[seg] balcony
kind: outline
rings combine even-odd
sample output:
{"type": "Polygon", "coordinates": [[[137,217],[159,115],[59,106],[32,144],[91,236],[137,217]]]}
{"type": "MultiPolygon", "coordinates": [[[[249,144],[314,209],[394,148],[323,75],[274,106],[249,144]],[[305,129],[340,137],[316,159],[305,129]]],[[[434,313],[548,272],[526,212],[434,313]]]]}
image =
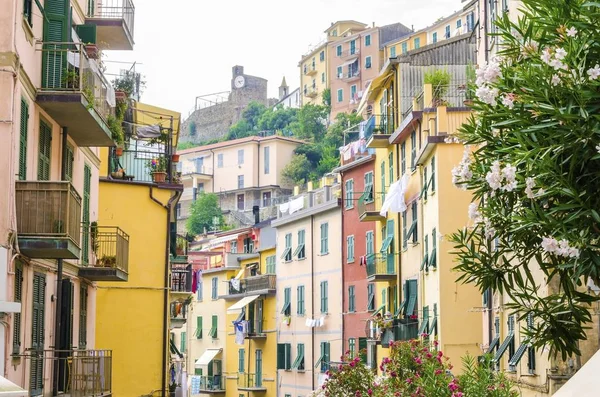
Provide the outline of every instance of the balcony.
{"type": "Polygon", "coordinates": [[[97,147],[110,146],[114,144],[107,122],[114,112],[115,101],[111,86],[103,75],[97,62],[93,59],[88,58],[84,45],[80,43],[63,43],[43,42],[42,47],[42,82],[38,92],[36,100],[40,105],[57,123],[66,128],[69,135],[79,147],[97,147]]]}
{"type": "Polygon", "coordinates": [[[396,279],[395,259],[395,255],[391,254],[376,254],[367,256],[367,261],[366,268],[368,281],[392,281],[396,279]]]}
{"type": "Polygon", "coordinates": [[[350,49],[343,51],[339,56],[340,59],[342,60],[346,60],[354,57],[358,57],[360,54],[360,49],[356,48],[350,48],[350,49]]]}
{"type": "Polygon", "coordinates": [[[267,336],[263,328],[264,322],[262,319],[258,320],[254,319],[256,320],[251,320],[247,321],[247,331],[244,335],[245,339],[263,339],[267,336]]]}
{"type": "Polygon", "coordinates": [[[96,25],[97,43],[106,43],[109,50],[132,50],[134,42],[134,30],[135,8],[132,0],[103,0],[94,8],[94,0],[88,0],[88,11],[86,17],[86,24],[96,25]]]}
{"type": "Polygon", "coordinates": [[[239,280],[239,289],[235,289],[233,285],[229,283],[227,295],[220,297],[224,299],[237,299],[246,295],[274,295],[276,292],[276,275],[272,274],[253,276],[239,280]]]}
{"type": "Polygon", "coordinates": [[[226,392],[225,387],[226,382],[225,381],[225,377],[222,375],[216,375],[214,376],[198,376],[200,382],[199,389],[202,394],[209,394],[224,393],[226,392]]]}
{"type": "Polygon", "coordinates": [[[123,150],[122,155],[118,156],[115,150],[111,150],[109,164],[109,174],[112,179],[122,180],[146,183],[172,184],[181,183],[179,179],[173,170],[171,158],[163,147],[155,146],[146,146],[139,150],[123,150]],[[158,164],[164,166],[164,171],[158,176],[151,172],[150,166],[153,161],[158,164]],[[156,177],[161,176],[161,178],[156,177]]]}
{"type": "Polygon", "coordinates": [[[372,318],[367,320],[366,329],[366,335],[368,340],[374,341],[382,346],[388,348],[391,341],[406,341],[418,338],[418,320],[414,319],[376,319],[372,318]]]}
{"type": "Polygon", "coordinates": [[[359,79],[360,77],[360,69],[356,69],[356,70],[349,71],[342,73],[338,75],[338,79],[347,82],[351,82],[359,79]]]}
{"type": "Polygon", "coordinates": [[[318,96],[318,91],[316,87],[307,87],[304,91],[304,95],[307,97],[314,98],[318,96]]]}
{"type": "Polygon", "coordinates": [[[309,76],[317,74],[318,71],[315,65],[310,65],[312,66],[305,66],[303,72],[304,70],[304,74],[309,76]]]}
{"type": "Polygon", "coordinates": [[[183,302],[170,302],[170,319],[171,329],[180,329],[185,325],[187,321],[187,317],[188,305],[183,302]]]}
{"type": "Polygon", "coordinates": [[[263,384],[263,379],[262,374],[248,373],[240,373],[238,376],[238,391],[245,391],[264,392],[268,389],[263,384]]]}
{"type": "Polygon", "coordinates": [[[29,386],[31,395],[56,395],[52,393],[53,386],[57,390],[57,394],[67,397],[96,397],[112,395],[112,350],[28,350],[23,357],[27,361],[26,368],[30,368],[31,376],[29,386]],[[53,368],[57,368],[58,376],[53,378],[51,372],[53,368]]]}
{"type": "Polygon", "coordinates": [[[359,219],[361,222],[368,221],[382,221],[386,218],[380,214],[381,207],[384,200],[384,193],[375,193],[371,190],[363,193],[360,197],[358,201],[357,208],[359,215],[359,219]]]}
{"type": "Polygon", "coordinates": [[[387,148],[390,144],[389,140],[394,131],[394,117],[392,113],[388,115],[372,115],[367,122],[365,129],[365,138],[367,142],[367,147],[372,148],[387,148]]]}
{"type": "Polygon", "coordinates": [[[128,281],[129,237],[129,235],[117,227],[107,226],[99,226],[95,224],[88,225],[84,224],[82,227],[82,252],[80,260],[79,276],[92,281],[128,281]]]}
{"type": "Polygon", "coordinates": [[[16,181],[16,207],[17,227],[20,252],[30,258],[53,259],[78,259],[80,255],[81,198],[70,182],[28,181],[16,181]]]}
{"type": "Polygon", "coordinates": [[[192,294],[192,265],[185,263],[178,263],[171,260],[171,293],[175,295],[179,295],[186,296],[192,294]]]}

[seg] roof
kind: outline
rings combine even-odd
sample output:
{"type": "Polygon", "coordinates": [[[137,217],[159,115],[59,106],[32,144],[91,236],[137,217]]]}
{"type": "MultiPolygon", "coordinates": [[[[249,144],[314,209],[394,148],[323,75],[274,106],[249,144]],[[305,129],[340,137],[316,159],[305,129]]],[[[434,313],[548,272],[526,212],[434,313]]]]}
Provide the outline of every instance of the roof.
{"type": "Polygon", "coordinates": [[[324,48],[328,46],[328,40],[325,39],[317,45],[311,46],[308,52],[301,56],[301,60],[299,62],[298,66],[300,67],[305,60],[324,48]]]}
{"type": "Polygon", "coordinates": [[[296,89],[292,91],[285,96],[272,106],[275,107],[286,100],[287,99],[293,95],[297,92],[299,92],[300,88],[296,88],[296,89]]]}
{"type": "Polygon", "coordinates": [[[360,25],[363,27],[367,27],[368,25],[358,21],[354,20],[339,20],[335,22],[331,24],[331,26],[324,31],[325,33],[329,31],[335,27],[343,23],[350,23],[360,25]]]}
{"type": "Polygon", "coordinates": [[[285,76],[284,76],[280,85],[280,87],[288,87],[288,85],[287,85],[285,76]]]}
{"type": "Polygon", "coordinates": [[[283,141],[300,145],[304,143],[304,141],[292,138],[274,135],[266,137],[253,136],[232,140],[226,141],[208,145],[200,146],[182,150],[177,151],[178,154],[186,154],[207,151],[226,147],[231,146],[254,142],[259,143],[271,141],[283,141]]]}

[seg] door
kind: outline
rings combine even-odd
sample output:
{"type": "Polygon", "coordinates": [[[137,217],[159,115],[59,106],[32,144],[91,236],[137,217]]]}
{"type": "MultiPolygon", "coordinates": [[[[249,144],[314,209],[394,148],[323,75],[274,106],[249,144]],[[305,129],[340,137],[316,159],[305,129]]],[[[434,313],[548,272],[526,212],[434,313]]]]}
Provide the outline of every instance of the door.
{"type": "Polygon", "coordinates": [[[244,194],[238,194],[237,197],[237,206],[238,210],[243,211],[245,208],[245,198],[244,194]]]}
{"type": "Polygon", "coordinates": [[[263,323],[262,325],[263,317],[263,301],[261,300],[257,300],[256,303],[256,333],[258,334],[262,333],[263,323]]]}
{"type": "Polygon", "coordinates": [[[257,349],[255,353],[255,387],[261,387],[262,385],[262,350],[258,349],[257,349]]]}
{"type": "Polygon", "coordinates": [[[45,307],[46,279],[44,274],[39,273],[35,273],[33,279],[33,299],[32,322],[31,354],[30,383],[30,396],[42,396],[44,379],[43,373],[44,367],[44,334],[45,329],[44,325],[45,307]]]}
{"type": "MultiPolygon", "coordinates": [[[[68,279],[62,279],[61,300],[61,327],[59,339],[59,350],[72,350],[73,326],[73,294],[74,290],[72,282],[68,279]]],[[[69,353],[65,352],[62,352],[58,354],[60,358],[59,365],[59,374],[57,388],[58,392],[64,392],[68,391],[68,386],[67,381],[69,378],[69,369],[67,364],[69,353]]]]}
{"type": "MultiPolygon", "coordinates": [[[[91,230],[90,226],[90,201],[91,179],[91,169],[89,165],[85,164],[84,169],[83,203],[82,216],[82,223],[84,226],[84,231],[82,234],[82,259],[84,264],[90,263],[89,257],[90,243],[90,234],[92,234],[92,250],[95,253],[97,242],[96,243],[97,229],[91,230]]],[[[92,263],[95,264],[95,257],[92,263]]]]}

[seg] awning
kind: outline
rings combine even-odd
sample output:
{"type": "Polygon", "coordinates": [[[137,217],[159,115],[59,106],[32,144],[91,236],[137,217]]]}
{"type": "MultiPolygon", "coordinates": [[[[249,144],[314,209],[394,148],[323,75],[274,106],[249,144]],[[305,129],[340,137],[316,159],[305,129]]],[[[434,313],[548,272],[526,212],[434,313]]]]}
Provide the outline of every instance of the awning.
{"type": "Polygon", "coordinates": [[[212,247],[211,248],[226,242],[236,240],[241,233],[236,233],[238,234],[233,234],[216,238],[212,240],[208,243],[208,247],[212,247]]]}
{"type": "Polygon", "coordinates": [[[195,367],[206,366],[223,350],[219,348],[220,349],[209,349],[205,350],[201,357],[195,361],[195,367]]]}
{"type": "Polygon", "coordinates": [[[236,280],[242,279],[241,278],[245,271],[245,269],[241,269],[235,277],[236,280]]]}
{"type": "Polygon", "coordinates": [[[352,58],[352,59],[346,62],[339,66],[341,67],[342,67],[342,68],[350,65],[357,61],[358,58],[352,58]]]}
{"type": "Polygon", "coordinates": [[[600,351],[598,351],[552,396],[557,397],[569,397],[573,396],[582,397],[590,397],[598,395],[598,390],[600,387],[600,379],[597,375],[600,370],[600,351]]]}
{"type": "Polygon", "coordinates": [[[371,83],[373,82],[369,82],[366,84],[368,84],[362,97],[358,107],[357,108],[357,114],[361,114],[368,101],[368,99],[370,95],[371,83]]]}
{"type": "Polygon", "coordinates": [[[255,296],[250,296],[242,298],[241,300],[237,302],[227,309],[227,314],[233,314],[238,313],[250,303],[257,299],[260,296],[256,295],[253,295],[255,296]]]}
{"type": "Polygon", "coordinates": [[[0,397],[23,397],[28,396],[28,391],[25,390],[1,376],[0,377],[0,397]]]}

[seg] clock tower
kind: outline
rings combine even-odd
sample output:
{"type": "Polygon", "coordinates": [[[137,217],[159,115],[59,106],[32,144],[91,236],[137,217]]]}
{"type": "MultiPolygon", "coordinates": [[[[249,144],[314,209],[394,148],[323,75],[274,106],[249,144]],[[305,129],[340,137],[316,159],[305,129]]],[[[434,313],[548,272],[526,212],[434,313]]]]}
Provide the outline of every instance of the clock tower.
{"type": "Polygon", "coordinates": [[[232,77],[231,86],[232,90],[240,89],[246,86],[246,78],[244,75],[244,70],[243,66],[242,66],[237,65],[232,68],[232,77]]]}

